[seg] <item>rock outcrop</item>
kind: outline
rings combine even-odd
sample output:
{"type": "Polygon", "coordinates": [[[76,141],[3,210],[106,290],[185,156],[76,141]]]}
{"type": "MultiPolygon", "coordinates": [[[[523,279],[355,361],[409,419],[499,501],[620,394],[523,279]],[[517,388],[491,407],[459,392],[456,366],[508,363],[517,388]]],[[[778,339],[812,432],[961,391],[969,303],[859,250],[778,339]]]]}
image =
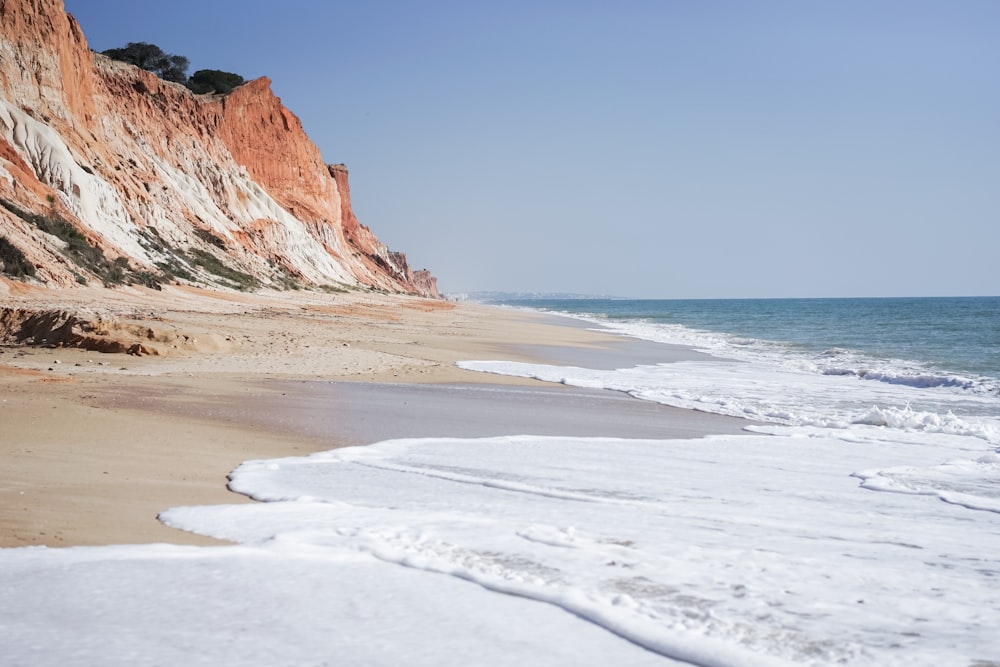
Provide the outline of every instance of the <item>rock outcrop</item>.
{"type": "Polygon", "coordinates": [[[253,80],[225,96],[198,95],[143,70],[91,52],[79,26],[59,0],[0,0],[0,272],[59,286],[95,281],[156,283],[171,280],[243,289],[255,287],[361,287],[438,297],[435,281],[426,271],[411,271],[403,254],[390,251],[352,214],[346,168],[325,163],[297,119],[271,91],[268,78],[253,80]]]}

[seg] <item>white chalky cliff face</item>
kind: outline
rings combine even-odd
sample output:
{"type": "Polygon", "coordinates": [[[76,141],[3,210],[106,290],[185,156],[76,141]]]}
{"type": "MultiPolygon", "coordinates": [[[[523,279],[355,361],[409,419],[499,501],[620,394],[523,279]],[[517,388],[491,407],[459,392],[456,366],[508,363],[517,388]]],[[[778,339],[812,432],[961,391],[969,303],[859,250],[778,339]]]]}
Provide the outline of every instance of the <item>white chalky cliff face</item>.
{"type": "Polygon", "coordinates": [[[110,259],[125,257],[135,270],[156,272],[171,266],[180,277],[219,286],[229,285],[224,272],[207,270],[206,253],[264,286],[283,286],[292,278],[307,284],[358,286],[438,296],[434,279],[425,271],[411,272],[402,253],[390,252],[351,212],[346,169],[323,163],[319,150],[306,136],[298,119],[273,95],[266,77],[249,82],[227,96],[195,95],[182,86],[157,79],[155,75],[91,52],[77,22],[66,13],[62,0],[0,0],[0,198],[12,206],[0,207],[0,234],[36,267],[36,280],[66,287],[87,276],[87,269],[67,260],[62,242],[16,211],[62,217],[110,259]]]}

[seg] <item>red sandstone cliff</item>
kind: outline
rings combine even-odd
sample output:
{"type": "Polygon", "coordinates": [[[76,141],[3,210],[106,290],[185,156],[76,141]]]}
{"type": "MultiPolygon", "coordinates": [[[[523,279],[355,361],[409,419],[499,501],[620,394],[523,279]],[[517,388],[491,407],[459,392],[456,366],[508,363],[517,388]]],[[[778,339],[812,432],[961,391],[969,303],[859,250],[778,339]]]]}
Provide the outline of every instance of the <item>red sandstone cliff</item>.
{"type": "Polygon", "coordinates": [[[0,272],[34,272],[32,279],[54,285],[139,276],[143,280],[178,280],[232,287],[313,285],[364,287],[437,296],[435,281],[426,271],[411,271],[403,254],[391,252],[352,214],[346,168],[325,164],[296,117],[273,95],[266,77],[247,83],[227,96],[196,96],[182,86],[157,79],[155,75],[90,52],[80,27],[59,0],[0,0],[0,272]]]}

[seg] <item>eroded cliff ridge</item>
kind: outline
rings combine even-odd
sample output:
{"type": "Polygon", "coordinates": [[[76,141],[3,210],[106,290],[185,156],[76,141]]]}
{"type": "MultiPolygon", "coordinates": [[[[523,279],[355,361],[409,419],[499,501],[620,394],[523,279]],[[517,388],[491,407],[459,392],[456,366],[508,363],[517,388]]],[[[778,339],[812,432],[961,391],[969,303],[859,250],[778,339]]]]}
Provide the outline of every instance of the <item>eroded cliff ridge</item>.
{"type": "Polygon", "coordinates": [[[199,95],[133,66],[91,52],[79,26],[60,0],[0,0],[0,272],[60,287],[95,281],[155,283],[168,280],[234,288],[315,286],[372,288],[438,297],[434,278],[425,271],[411,271],[403,254],[389,251],[352,213],[345,167],[326,164],[297,119],[272,92],[267,77],[251,81],[225,96],[199,95]]]}

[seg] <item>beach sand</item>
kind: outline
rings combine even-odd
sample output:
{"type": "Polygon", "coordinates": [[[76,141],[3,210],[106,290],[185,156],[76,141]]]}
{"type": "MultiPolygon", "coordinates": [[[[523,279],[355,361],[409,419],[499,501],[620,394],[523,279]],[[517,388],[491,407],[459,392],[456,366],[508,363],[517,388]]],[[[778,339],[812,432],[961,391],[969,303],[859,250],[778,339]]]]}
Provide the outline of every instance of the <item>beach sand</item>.
{"type": "Polygon", "coordinates": [[[0,354],[0,547],[153,543],[212,544],[214,540],[164,527],[155,517],[172,506],[252,502],[226,489],[227,474],[244,460],[289,456],[401,437],[530,434],[667,438],[738,432],[746,421],[654,405],[612,392],[584,390],[458,369],[456,360],[500,359],[609,368],[690,358],[698,352],[614,336],[564,318],[486,306],[362,292],[327,294],[311,292],[236,294],[172,287],[156,292],[140,288],[44,290],[13,283],[1,283],[0,306],[10,310],[80,313],[101,324],[96,335],[131,343],[140,342],[149,355],[138,356],[44,346],[4,345],[0,354]]]}

